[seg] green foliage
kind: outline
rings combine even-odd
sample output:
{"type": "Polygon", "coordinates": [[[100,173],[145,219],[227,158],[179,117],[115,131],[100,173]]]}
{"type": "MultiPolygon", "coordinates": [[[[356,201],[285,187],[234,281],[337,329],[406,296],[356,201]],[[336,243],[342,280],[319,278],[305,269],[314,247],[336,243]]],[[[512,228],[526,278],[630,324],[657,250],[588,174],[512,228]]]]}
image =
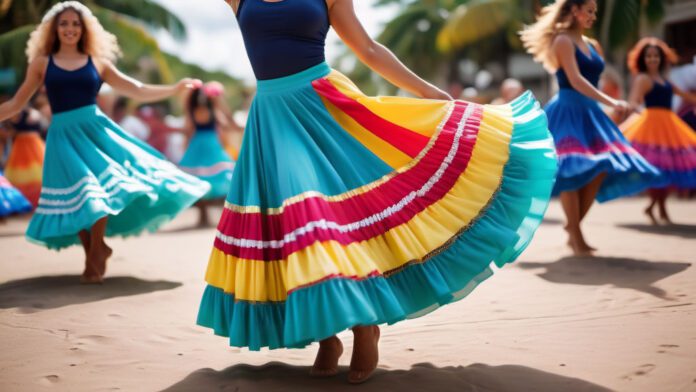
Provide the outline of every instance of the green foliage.
{"type": "MultiPolygon", "coordinates": [[[[187,32],[182,21],[164,7],[151,0],[79,0],[88,6],[106,30],[116,35],[123,54],[117,65],[124,72],[148,83],[171,83],[184,77],[196,77],[205,80],[218,80],[225,86],[231,104],[238,104],[242,101],[241,82],[222,72],[209,72],[199,67],[185,63],[176,57],[163,53],[155,40],[146,28],[165,29],[176,39],[184,39],[187,32]]],[[[40,21],[43,15],[57,0],[0,0],[0,68],[11,68],[15,70],[18,84],[24,77],[27,65],[25,51],[29,35],[40,21]]]]}
{"type": "Polygon", "coordinates": [[[186,38],[186,29],[183,23],[177,16],[158,4],[150,0],[92,0],[94,4],[113,13],[128,16],[138,23],[142,23],[152,28],[162,28],[166,30],[176,39],[180,40],[186,38]]]}

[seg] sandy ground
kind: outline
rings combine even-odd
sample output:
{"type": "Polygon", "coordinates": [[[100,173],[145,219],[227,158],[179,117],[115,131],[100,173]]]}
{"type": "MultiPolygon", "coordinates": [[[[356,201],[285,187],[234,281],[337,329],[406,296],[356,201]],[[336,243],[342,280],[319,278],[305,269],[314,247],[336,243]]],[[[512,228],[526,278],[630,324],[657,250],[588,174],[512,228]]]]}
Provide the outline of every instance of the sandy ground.
{"type": "MultiPolygon", "coordinates": [[[[641,215],[644,199],[628,199],[594,207],[585,225],[588,241],[601,250],[596,258],[570,258],[564,244],[560,206],[554,202],[533,243],[516,264],[504,268],[466,299],[418,319],[383,328],[380,367],[370,382],[357,387],[345,384],[346,368],[335,378],[317,380],[306,377],[317,348],[255,352],[227,347],[227,341],[194,324],[198,304],[204,285],[203,276],[215,230],[189,230],[196,218],[196,211],[188,211],[155,235],[110,241],[115,251],[104,286],[82,286],[77,283],[84,256],[78,247],[57,253],[27,243],[22,236],[28,220],[20,217],[0,226],[0,391],[99,391],[210,390],[233,391],[412,391],[696,391],[696,267],[696,202],[671,201],[672,215],[678,226],[652,228],[641,215]]],[[[347,348],[340,364],[348,366],[351,347],[351,333],[342,333],[347,348]]]]}

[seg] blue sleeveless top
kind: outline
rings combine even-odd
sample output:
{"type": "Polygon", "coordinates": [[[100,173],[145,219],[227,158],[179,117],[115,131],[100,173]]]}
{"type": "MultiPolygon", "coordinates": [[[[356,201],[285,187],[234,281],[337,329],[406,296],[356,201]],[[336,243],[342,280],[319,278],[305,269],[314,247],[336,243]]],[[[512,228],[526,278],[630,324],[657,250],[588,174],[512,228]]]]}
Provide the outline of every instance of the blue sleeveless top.
{"type": "Polygon", "coordinates": [[[11,121],[10,123],[15,131],[18,133],[26,132],[39,131],[40,129],[40,125],[38,122],[29,120],[29,110],[23,109],[20,115],[19,120],[15,122],[11,121]]]}
{"type": "Polygon", "coordinates": [[[664,84],[658,83],[657,81],[653,81],[653,88],[644,96],[645,106],[648,108],[654,107],[661,108],[671,109],[672,100],[673,94],[673,90],[672,86],[666,79],[664,84]]]}
{"type": "MultiPolygon", "coordinates": [[[[597,87],[599,82],[600,76],[604,69],[605,62],[595,50],[591,44],[587,44],[590,50],[590,55],[589,57],[579,49],[579,47],[575,44],[575,55],[579,70],[582,76],[586,78],[593,86],[597,87]]],[[[574,89],[562,67],[556,71],[556,76],[558,83],[560,89],[574,89]]]]}
{"type": "Polygon", "coordinates": [[[202,123],[196,122],[194,115],[191,112],[191,116],[196,132],[200,132],[213,131],[216,129],[216,122],[215,117],[213,113],[210,114],[210,118],[208,122],[202,123]]]}
{"type": "Polygon", "coordinates": [[[46,71],[45,80],[45,85],[50,106],[53,113],[59,113],[79,108],[84,106],[96,104],[96,98],[102,83],[99,73],[92,61],[91,56],[88,59],[87,64],[75,70],[66,70],[59,67],[54,63],[53,56],[49,56],[49,63],[46,71]]]}
{"type": "Polygon", "coordinates": [[[330,26],[327,6],[325,0],[282,0],[275,2],[260,0],[241,0],[236,13],[247,53],[257,80],[275,79],[302,71],[325,61],[324,50],[325,39],[330,26]]]}

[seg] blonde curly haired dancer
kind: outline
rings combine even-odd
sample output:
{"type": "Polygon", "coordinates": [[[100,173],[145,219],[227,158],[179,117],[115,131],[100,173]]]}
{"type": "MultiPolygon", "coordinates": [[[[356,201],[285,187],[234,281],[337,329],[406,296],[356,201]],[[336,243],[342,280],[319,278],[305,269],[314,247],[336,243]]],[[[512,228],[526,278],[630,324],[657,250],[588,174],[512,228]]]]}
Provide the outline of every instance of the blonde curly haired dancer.
{"type": "Polygon", "coordinates": [[[125,132],[96,106],[96,97],[103,81],[125,96],[144,101],[161,100],[190,88],[197,82],[186,78],[173,85],[146,85],[121,73],[113,64],[120,53],[115,36],[105,31],[97,19],[87,7],[76,1],[60,2],[49,10],[28,41],[27,54],[30,64],[24,81],[13,98],[0,106],[0,121],[16,115],[41,85],[45,84],[53,116],[47,139],[41,192],[37,208],[26,233],[28,240],[57,250],[81,242],[86,256],[82,283],[100,283],[105,273],[107,260],[113,251],[104,242],[104,236],[122,236],[135,235],[145,230],[151,231],[192,204],[207,192],[208,185],[180,171],[152,148],[125,132]]]}

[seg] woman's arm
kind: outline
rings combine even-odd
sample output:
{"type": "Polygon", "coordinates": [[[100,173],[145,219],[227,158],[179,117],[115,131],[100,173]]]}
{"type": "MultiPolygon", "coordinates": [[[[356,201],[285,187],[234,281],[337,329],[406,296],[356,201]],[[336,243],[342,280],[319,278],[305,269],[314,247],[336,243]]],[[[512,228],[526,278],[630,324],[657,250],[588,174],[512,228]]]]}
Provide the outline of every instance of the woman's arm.
{"type": "Polygon", "coordinates": [[[107,83],[116,91],[122,95],[143,102],[151,102],[165,99],[191,88],[196,84],[201,82],[193,79],[181,79],[178,83],[171,85],[151,85],[142,83],[122,73],[110,62],[102,62],[103,69],[101,77],[103,81],[107,83]]]}
{"type": "Polygon", "coordinates": [[[649,92],[653,85],[653,82],[648,75],[640,73],[642,74],[637,75],[632,84],[631,89],[629,95],[629,102],[632,108],[634,109],[643,104],[645,95],[649,92]]]}
{"type": "Polygon", "coordinates": [[[35,58],[29,65],[25,79],[16,94],[8,101],[0,105],[0,121],[4,121],[20,112],[22,108],[26,105],[29,100],[39,88],[43,82],[48,60],[46,56],[35,58]]]}
{"type": "Polygon", "coordinates": [[[420,78],[399,61],[393,53],[382,45],[373,40],[366,32],[355,14],[352,0],[327,0],[331,24],[341,39],[357,56],[362,62],[396,86],[417,96],[425,98],[448,100],[453,99],[450,95],[420,78]]]}
{"type": "Polygon", "coordinates": [[[556,56],[561,67],[565,72],[572,87],[579,92],[584,95],[611,107],[620,112],[625,112],[628,106],[625,101],[616,100],[605,94],[592,85],[580,72],[576,61],[574,44],[570,37],[562,34],[555,38],[551,49],[556,56]]]}
{"type": "Polygon", "coordinates": [[[672,86],[674,94],[678,95],[679,96],[683,99],[694,105],[696,105],[696,94],[685,91],[676,86],[670,81],[670,83],[672,86]]]}

